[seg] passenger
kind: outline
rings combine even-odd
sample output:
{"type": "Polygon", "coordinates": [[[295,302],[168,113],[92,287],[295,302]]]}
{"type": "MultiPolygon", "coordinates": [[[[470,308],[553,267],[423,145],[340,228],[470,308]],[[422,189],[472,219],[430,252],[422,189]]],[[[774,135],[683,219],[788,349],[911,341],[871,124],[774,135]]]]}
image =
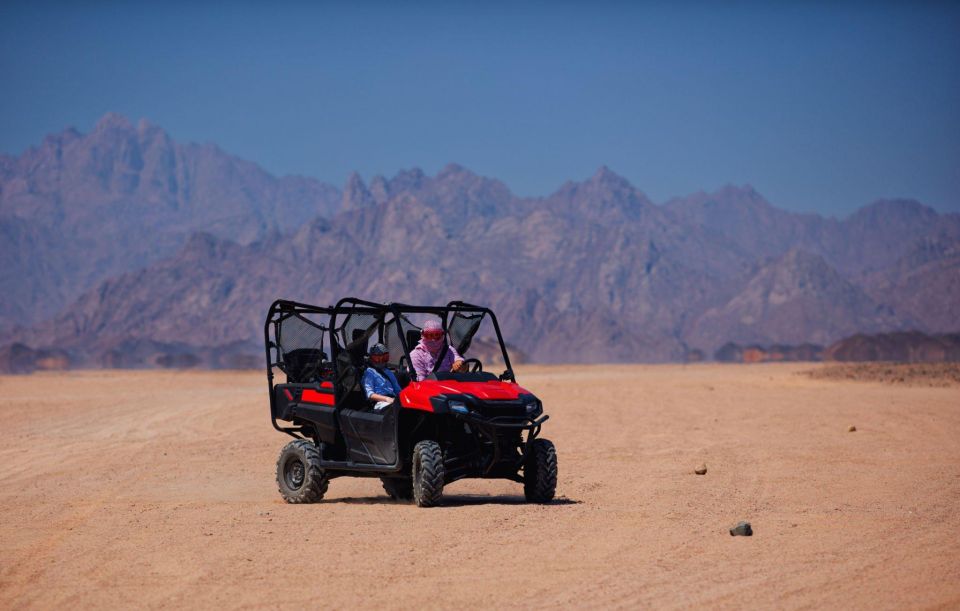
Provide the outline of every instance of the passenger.
{"type": "Polygon", "coordinates": [[[386,345],[377,342],[369,351],[370,366],[366,370],[362,379],[362,383],[366,397],[369,401],[374,402],[374,410],[381,410],[393,403],[399,395],[401,388],[393,372],[386,368],[390,355],[386,345]]]}
{"type": "Polygon", "coordinates": [[[416,347],[410,352],[410,359],[415,371],[417,380],[422,381],[431,373],[435,371],[439,372],[460,371],[463,367],[464,361],[453,346],[448,345],[445,339],[445,334],[439,321],[429,319],[424,325],[421,332],[421,338],[416,347]],[[437,360],[442,358],[440,365],[435,368],[437,360]]]}

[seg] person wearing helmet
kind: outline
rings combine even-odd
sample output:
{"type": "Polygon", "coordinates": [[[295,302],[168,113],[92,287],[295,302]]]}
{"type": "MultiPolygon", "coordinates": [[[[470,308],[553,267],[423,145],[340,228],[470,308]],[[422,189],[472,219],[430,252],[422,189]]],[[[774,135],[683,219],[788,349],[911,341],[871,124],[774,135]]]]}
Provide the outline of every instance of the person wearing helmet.
{"type": "Polygon", "coordinates": [[[428,320],[424,325],[421,331],[421,338],[418,344],[410,353],[410,359],[416,374],[416,379],[422,382],[430,373],[437,372],[461,371],[464,361],[453,346],[449,345],[445,339],[445,334],[439,321],[435,320],[428,320]]]}
{"type": "Polygon", "coordinates": [[[385,367],[391,357],[386,345],[377,342],[369,351],[369,357],[370,365],[366,370],[362,378],[362,384],[367,399],[374,403],[374,410],[379,411],[393,403],[399,395],[401,388],[393,372],[385,367]]]}

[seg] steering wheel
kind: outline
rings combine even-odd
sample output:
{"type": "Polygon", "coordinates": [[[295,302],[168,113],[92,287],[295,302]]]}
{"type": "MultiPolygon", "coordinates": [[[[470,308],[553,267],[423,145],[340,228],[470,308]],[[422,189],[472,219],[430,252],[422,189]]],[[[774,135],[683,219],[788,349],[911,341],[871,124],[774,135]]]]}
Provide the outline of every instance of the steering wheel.
{"type": "Polygon", "coordinates": [[[464,360],[464,366],[466,367],[466,371],[471,372],[482,372],[483,368],[480,360],[475,358],[469,358],[464,360]]]}

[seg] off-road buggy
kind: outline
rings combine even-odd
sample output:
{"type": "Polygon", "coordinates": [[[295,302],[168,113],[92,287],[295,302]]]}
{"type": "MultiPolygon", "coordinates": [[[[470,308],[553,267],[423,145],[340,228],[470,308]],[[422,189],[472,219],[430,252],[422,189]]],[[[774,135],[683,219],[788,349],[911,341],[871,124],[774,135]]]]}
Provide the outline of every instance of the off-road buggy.
{"type": "Polygon", "coordinates": [[[388,496],[400,500],[413,500],[421,507],[439,504],[445,485],[463,478],[501,478],[523,483],[526,500],[543,503],[555,497],[557,462],[554,444],[537,436],[547,418],[537,397],[517,384],[496,317],[490,309],[459,302],[433,307],[375,303],[347,297],[334,306],[320,307],[278,299],[270,308],[264,325],[271,419],[275,428],[296,438],[284,447],[278,459],[276,476],[280,494],[288,503],[309,503],[321,500],[331,479],[342,476],[379,477],[388,496]],[[465,357],[465,372],[435,372],[418,382],[409,355],[420,339],[420,327],[413,321],[430,316],[440,319],[447,343],[465,357]],[[384,343],[390,350],[389,368],[394,370],[402,389],[397,401],[382,410],[374,410],[362,389],[361,380],[367,364],[367,349],[376,342],[384,343]],[[501,355],[491,359],[506,368],[498,375],[484,371],[480,359],[470,357],[471,345],[480,327],[493,328],[501,355]],[[285,374],[286,382],[274,384],[275,368],[285,374]]]}

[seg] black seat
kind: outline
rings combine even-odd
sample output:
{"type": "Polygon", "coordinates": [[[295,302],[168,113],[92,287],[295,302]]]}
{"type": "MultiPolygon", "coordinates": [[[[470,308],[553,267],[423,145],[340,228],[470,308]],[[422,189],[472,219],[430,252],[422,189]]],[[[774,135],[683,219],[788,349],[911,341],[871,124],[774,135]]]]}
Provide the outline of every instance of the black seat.
{"type": "Polygon", "coordinates": [[[283,353],[282,358],[281,369],[287,376],[289,383],[308,383],[318,379],[322,364],[328,356],[320,349],[302,348],[283,353]]]}
{"type": "Polygon", "coordinates": [[[417,329],[410,329],[406,331],[406,340],[408,348],[411,350],[419,343],[421,332],[417,329]]]}
{"type": "Polygon", "coordinates": [[[364,409],[367,405],[365,394],[362,387],[362,377],[367,367],[367,345],[370,338],[364,339],[365,329],[354,329],[351,334],[351,342],[340,354],[338,361],[340,374],[338,385],[347,393],[341,402],[346,409],[364,409]]]}
{"type": "Polygon", "coordinates": [[[368,339],[363,341],[363,336],[365,332],[363,329],[356,329],[352,331],[351,343],[348,349],[350,353],[352,362],[356,366],[362,365],[365,361],[368,348],[368,339]]]}

